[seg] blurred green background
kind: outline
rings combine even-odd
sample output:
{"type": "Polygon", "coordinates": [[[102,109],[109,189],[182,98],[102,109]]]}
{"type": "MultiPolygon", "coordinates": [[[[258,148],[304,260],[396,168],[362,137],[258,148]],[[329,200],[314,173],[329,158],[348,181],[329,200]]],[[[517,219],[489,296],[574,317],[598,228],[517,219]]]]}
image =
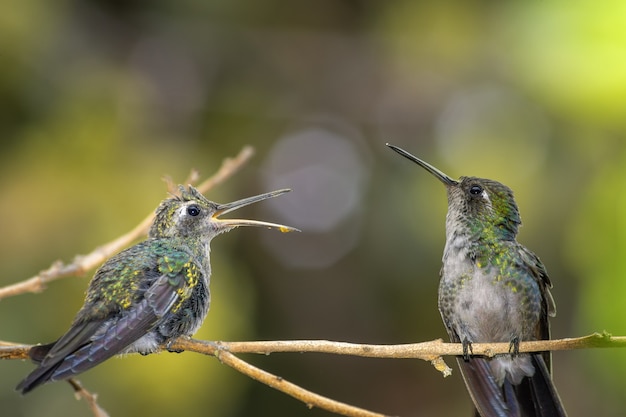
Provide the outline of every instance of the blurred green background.
{"type": "MultiPolygon", "coordinates": [[[[290,224],[304,230],[300,235],[285,235],[265,230],[237,230],[212,242],[212,304],[208,319],[196,337],[212,340],[328,339],[355,342],[397,344],[446,337],[436,306],[439,267],[444,241],[445,193],[441,183],[383,146],[386,141],[403,147],[453,176],[472,175],[494,178],[514,188],[524,222],[519,240],[541,256],[551,275],[559,315],[552,321],[553,337],[577,336],[603,330],[626,336],[626,97],[626,3],[614,0],[600,4],[587,0],[538,2],[506,1],[262,1],[9,1],[0,17],[0,133],[3,141],[0,156],[0,287],[28,278],[58,259],[68,261],[131,229],[166,196],[162,175],[182,181],[193,167],[208,175],[248,143],[257,149],[256,157],[234,178],[209,193],[209,199],[224,202],[281,187],[294,188],[291,194],[242,210],[241,215],[290,224]]],[[[187,353],[128,357],[109,361],[79,378],[112,416],[327,416],[201,355],[187,353]]],[[[470,416],[470,404],[458,371],[446,380],[427,363],[416,360],[363,359],[313,354],[276,354],[244,358],[322,395],[395,416],[470,416]]],[[[626,350],[593,350],[554,353],[555,380],[570,416],[623,416],[626,409],[626,350]]],[[[14,297],[0,301],[0,340],[30,343],[49,342],[64,332],[81,304],[89,276],[53,282],[44,293],[14,297]]],[[[49,384],[23,398],[12,389],[34,366],[26,361],[0,362],[0,406],[4,416],[90,416],[86,403],[74,399],[66,383],[49,384]]]]}

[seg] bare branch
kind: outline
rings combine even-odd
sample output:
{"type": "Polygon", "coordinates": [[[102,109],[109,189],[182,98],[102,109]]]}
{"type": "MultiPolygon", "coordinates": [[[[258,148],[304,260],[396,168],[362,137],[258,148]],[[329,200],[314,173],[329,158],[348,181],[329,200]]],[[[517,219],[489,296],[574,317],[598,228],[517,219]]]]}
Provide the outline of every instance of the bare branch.
{"type": "MultiPolygon", "coordinates": [[[[246,375],[305,403],[309,408],[318,407],[341,415],[359,417],[383,417],[383,415],[336,401],[312,392],[256,367],[236,357],[233,353],[253,353],[266,355],[281,352],[312,352],[376,358],[410,358],[430,361],[437,370],[448,376],[451,370],[442,359],[443,356],[463,356],[463,345],[458,343],[445,343],[441,339],[413,344],[385,345],[358,344],[320,340],[275,341],[225,342],[213,342],[181,337],[170,343],[165,349],[176,351],[188,351],[216,357],[223,363],[246,375]]],[[[574,338],[520,342],[519,352],[557,351],[592,348],[626,347],[626,336],[613,336],[605,332],[574,338]]],[[[510,343],[477,343],[472,345],[473,356],[482,356],[493,357],[494,355],[510,353],[510,343]]],[[[0,341],[0,359],[27,359],[31,346],[0,341]]],[[[103,417],[107,414],[97,414],[90,402],[94,415],[103,417]]]]}
{"type": "MultiPolygon", "coordinates": [[[[60,261],[56,261],[46,270],[33,277],[17,283],[0,288],[0,300],[9,297],[25,293],[36,293],[42,291],[47,283],[62,278],[73,276],[79,276],[98,266],[111,256],[118,252],[139,238],[146,235],[153,220],[155,213],[151,213],[129,232],[95,249],[89,254],[76,256],[72,263],[67,265],[60,261]]],[[[197,186],[198,190],[203,193],[223,182],[234,174],[250,159],[254,152],[252,147],[245,146],[235,158],[228,158],[224,160],[219,170],[213,175],[197,186]]],[[[193,170],[187,180],[191,184],[198,179],[198,173],[193,170]]],[[[166,180],[168,188],[172,187],[171,180],[166,180]]]]}
{"type": "MultiPolygon", "coordinates": [[[[438,338],[437,340],[410,344],[388,345],[380,345],[358,344],[319,340],[281,341],[222,342],[217,343],[232,353],[250,353],[267,354],[281,352],[313,352],[379,358],[413,358],[431,361],[439,356],[458,356],[463,355],[463,348],[461,343],[447,343],[438,338]]],[[[613,336],[605,332],[580,337],[548,340],[528,341],[520,342],[519,352],[530,352],[553,351],[593,348],[620,347],[626,347],[626,336],[613,336]]],[[[502,343],[472,343],[473,356],[483,356],[492,357],[498,354],[510,353],[510,342],[502,343]]]]}
{"type": "MultiPolygon", "coordinates": [[[[190,351],[216,357],[218,350],[233,353],[251,353],[265,355],[290,352],[303,353],[321,353],[376,358],[399,359],[418,359],[430,361],[442,356],[463,356],[463,344],[443,342],[440,338],[432,341],[408,344],[386,345],[360,344],[322,340],[268,341],[214,342],[182,337],[171,342],[168,348],[174,351],[190,351]]],[[[607,348],[626,347],[626,336],[614,336],[604,332],[573,338],[519,342],[519,352],[524,353],[532,352],[573,350],[593,348],[607,348]]],[[[472,343],[472,356],[481,356],[492,357],[498,354],[510,353],[510,342],[502,343],[472,343]]],[[[28,352],[32,346],[10,342],[0,341],[0,359],[28,359],[28,352]]]]}
{"type": "MultiPolygon", "coordinates": [[[[171,344],[171,348],[178,350],[184,350],[211,355],[215,355],[215,346],[232,353],[252,353],[268,355],[272,353],[284,352],[313,353],[311,352],[377,358],[408,359],[419,359],[431,362],[433,366],[445,376],[450,376],[451,370],[443,361],[442,356],[460,356],[464,354],[462,343],[447,343],[439,339],[432,341],[411,344],[385,345],[358,344],[321,340],[277,341],[223,342],[210,343],[195,340],[180,338],[171,344]]],[[[626,347],[626,336],[613,336],[605,332],[574,338],[520,342],[519,352],[531,352],[556,351],[593,348],[626,347]]],[[[505,354],[510,353],[510,343],[472,343],[472,356],[481,356],[492,357],[498,354],[505,354]]]]}

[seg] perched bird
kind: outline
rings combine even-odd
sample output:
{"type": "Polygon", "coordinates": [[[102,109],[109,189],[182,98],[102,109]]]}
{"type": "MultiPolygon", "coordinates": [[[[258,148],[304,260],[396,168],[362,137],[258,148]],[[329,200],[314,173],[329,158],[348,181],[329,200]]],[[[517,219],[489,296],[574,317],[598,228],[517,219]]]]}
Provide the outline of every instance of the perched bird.
{"type": "Polygon", "coordinates": [[[15,388],[23,394],[46,382],[68,379],[93,367],[117,354],[137,352],[144,355],[152,353],[180,336],[191,336],[197,331],[205,318],[209,309],[210,243],[215,236],[240,226],[256,226],[279,229],[282,233],[298,230],[284,225],[252,220],[224,219],[220,216],[247,205],[280,195],[291,190],[283,189],[225,204],[218,204],[210,201],[194,188],[180,186],[180,195],[164,200],[157,209],[147,239],[113,256],[97,270],[89,285],[84,304],[75,317],[69,330],[53,344],[32,347],[30,357],[40,365],[15,388]]]}
{"type": "Polygon", "coordinates": [[[515,240],[521,221],[519,211],[510,188],[496,181],[473,177],[462,177],[457,181],[400,148],[387,144],[393,150],[416,163],[440,180],[447,187],[448,211],[446,219],[446,238],[438,297],[439,310],[451,341],[463,344],[464,357],[458,360],[465,382],[478,414],[483,417],[536,416],[566,416],[565,412],[551,378],[551,352],[519,354],[519,342],[550,338],[548,317],[555,315],[555,305],[549,290],[552,286],[544,266],[536,255],[515,240]],[[494,358],[470,357],[472,343],[481,342],[510,342],[510,354],[498,355],[494,358]]]}

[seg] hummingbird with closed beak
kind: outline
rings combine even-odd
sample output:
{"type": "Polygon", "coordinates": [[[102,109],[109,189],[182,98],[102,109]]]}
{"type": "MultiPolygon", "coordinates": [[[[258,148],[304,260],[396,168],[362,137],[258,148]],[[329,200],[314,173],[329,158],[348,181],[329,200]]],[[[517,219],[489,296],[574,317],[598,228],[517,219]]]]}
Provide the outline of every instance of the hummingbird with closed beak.
{"type": "Polygon", "coordinates": [[[144,355],[158,351],[162,345],[167,346],[179,336],[191,336],[199,329],[207,314],[210,302],[209,283],[211,272],[209,255],[211,240],[218,235],[241,226],[259,226],[289,232],[298,230],[291,227],[262,221],[220,218],[225,214],[245,206],[286,193],[288,189],[279,190],[247,198],[226,204],[219,204],[208,200],[192,186],[185,188],[180,186],[178,195],[163,201],[158,208],[147,239],[113,256],[98,269],[88,287],[84,304],[75,317],[68,331],[54,343],[32,347],[29,355],[39,365],[15,388],[24,394],[44,383],[68,379],[89,369],[118,354],[137,352],[144,355]]]}
{"type": "Polygon", "coordinates": [[[446,238],[439,284],[438,307],[451,341],[462,344],[464,355],[458,361],[467,388],[473,401],[477,415],[484,417],[552,417],[567,416],[551,377],[551,352],[531,353],[519,353],[519,342],[524,341],[550,339],[549,318],[555,315],[556,309],[550,290],[552,286],[545,267],[535,254],[516,241],[521,218],[511,189],[495,180],[465,176],[455,180],[434,167],[396,146],[387,144],[391,149],[419,165],[442,182],[447,187],[448,211],[446,218],[446,238]],[[510,344],[510,353],[488,358],[471,355],[472,342],[506,342],[510,344]]]}

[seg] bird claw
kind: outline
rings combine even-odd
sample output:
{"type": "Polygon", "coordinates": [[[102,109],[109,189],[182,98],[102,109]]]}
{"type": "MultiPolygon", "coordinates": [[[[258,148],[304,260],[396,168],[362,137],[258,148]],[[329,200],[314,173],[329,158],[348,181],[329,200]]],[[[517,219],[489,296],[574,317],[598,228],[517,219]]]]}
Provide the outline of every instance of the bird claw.
{"type": "Polygon", "coordinates": [[[174,340],[171,340],[167,342],[165,346],[166,350],[171,353],[181,353],[185,350],[181,349],[174,349],[170,346],[173,344],[174,340]]]}
{"type": "Polygon", "coordinates": [[[467,339],[464,339],[462,343],[463,349],[463,357],[464,361],[469,361],[470,357],[470,354],[473,355],[472,343],[467,339]]]}
{"type": "Polygon", "coordinates": [[[514,357],[519,355],[519,347],[520,341],[519,337],[515,337],[510,341],[509,348],[509,353],[514,357]]]}

